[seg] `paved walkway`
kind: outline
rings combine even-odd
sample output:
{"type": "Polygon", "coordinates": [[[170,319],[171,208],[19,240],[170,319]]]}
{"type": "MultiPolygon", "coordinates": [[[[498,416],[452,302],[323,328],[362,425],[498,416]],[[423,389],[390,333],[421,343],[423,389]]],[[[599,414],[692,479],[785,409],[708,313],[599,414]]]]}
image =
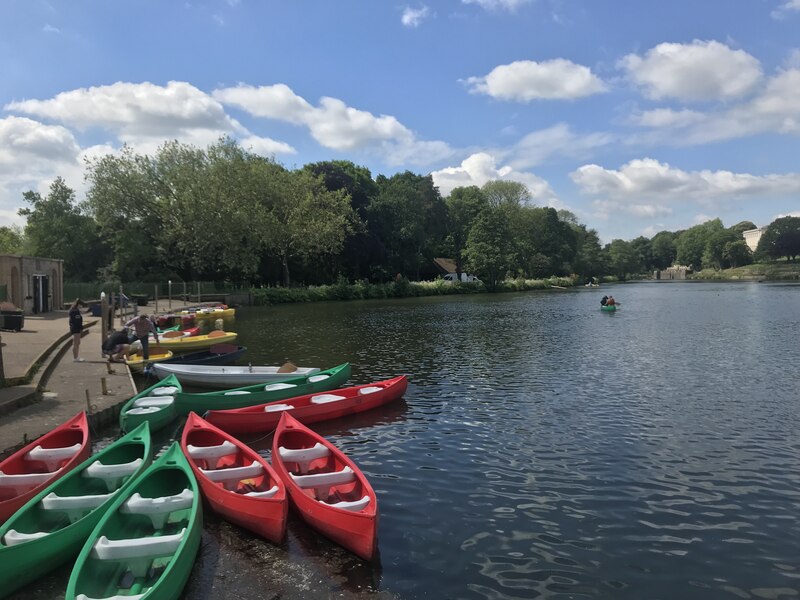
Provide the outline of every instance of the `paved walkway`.
{"type": "MultiPolygon", "coordinates": [[[[0,459],[27,441],[37,438],[82,410],[89,410],[97,427],[103,426],[115,419],[121,404],[136,393],[136,386],[125,364],[112,364],[113,373],[108,374],[106,361],[101,354],[101,323],[99,318],[84,314],[85,330],[81,340],[80,353],[85,362],[74,363],[72,353],[72,337],[69,332],[67,311],[54,311],[40,315],[26,316],[23,330],[19,332],[1,331],[0,337],[3,365],[7,383],[19,383],[26,379],[31,379],[27,383],[0,388],[0,459]]],[[[177,310],[185,304],[172,300],[172,309],[177,310]]],[[[151,306],[139,309],[153,315],[155,307],[151,306]]],[[[159,308],[166,309],[166,303],[162,301],[159,308]]]]}

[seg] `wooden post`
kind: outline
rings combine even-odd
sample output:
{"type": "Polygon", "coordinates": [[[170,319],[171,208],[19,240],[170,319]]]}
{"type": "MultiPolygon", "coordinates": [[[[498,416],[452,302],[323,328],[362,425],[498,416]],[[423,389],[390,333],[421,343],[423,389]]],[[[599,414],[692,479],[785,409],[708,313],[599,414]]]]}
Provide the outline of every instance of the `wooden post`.
{"type": "Polygon", "coordinates": [[[0,387],[4,387],[5,383],[5,379],[3,362],[2,351],[2,346],[1,335],[0,338],[0,387]]]}
{"type": "Polygon", "coordinates": [[[123,287],[120,283],[119,292],[119,299],[120,321],[120,326],[124,325],[126,321],[125,316],[126,311],[125,310],[123,302],[123,287]]]}
{"type": "Polygon", "coordinates": [[[101,327],[102,343],[106,340],[108,334],[109,314],[109,306],[108,299],[105,292],[101,292],[101,327]]]}
{"type": "Polygon", "coordinates": [[[85,390],[86,400],[87,410],[87,414],[91,415],[92,411],[92,407],[91,406],[89,390],[87,389],[85,390]]]}
{"type": "Polygon", "coordinates": [[[201,289],[200,282],[198,279],[197,284],[197,299],[198,305],[201,301],[201,289]]]}
{"type": "MultiPolygon", "coordinates": [[[[101,377],[101,386],[102,394],[104,395],[108,395],[108,392],[107,381],[106,377],[101,377]]],[[[88,395],[88,391],[87,389],[87,393],[88,395]]]]}
{"type": "Polygon", "coordinates": [[[154,310],[155,314],[158,314],[158,284],[154,284],[154,310]]]}

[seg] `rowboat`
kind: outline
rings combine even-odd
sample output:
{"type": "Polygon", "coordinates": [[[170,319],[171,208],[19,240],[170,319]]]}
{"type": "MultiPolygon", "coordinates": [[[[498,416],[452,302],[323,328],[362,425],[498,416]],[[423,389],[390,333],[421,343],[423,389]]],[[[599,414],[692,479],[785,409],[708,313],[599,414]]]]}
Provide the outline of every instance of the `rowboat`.
{"type": "Polygon", "coordinates": [[[175,394],[181,391],[182,386],[176,377],[167,377],[134,396],[125,403],[120,412],[120,426],[123,431],[130,431],[145,422],[149,423],[151,432],[162,429],[174,419],[177,415],[175,404],[175,394]]]}
{"type": "Polygon", "coordinates": [[[284,481],[292,503],[304,520],[324,535],[365,560],[370,560],[374,557],[377,544],[377,525],[378,521],[377,498],[369,482],[354,462],[332,444],[305,426],[288,414],[283,413],[273,440],[272,462],[279,477],[284,481]]]}
{"type": "Polygon", "coordinates": [[[177,600],[181,595],[192,569],[200,545],[202,524],[202,504],[197,482],[176,441],[114,500],[86,541],[75,563],[67,587],[65,600],[89,600],[93,599],[120,600],[124,598],[177,600]]]}
{"type": "Polygon", "coordinates": [[[5,521],[28,501],[47,486],[73,469],[86,459],[91,453],[90,438],[88,420],[85,412],[82,411],[69,420],[19,450],[0,463],[0,523],[5,521]]]}
{"type": "Polygon", "coordinates": [[[171,359],[173,356],[173,352],[169,350],[150,347],[149,349],[148,358],[146,361],[141,353],[134,353],[125,358],[125,362],[132,371],[141,372],[151,363],[156,363],[171,359]]]}
{"type": "Polygon", "coordinates": [[[176,394],[176,406],[179,416],[193,411],[201,414],[209,410],[230,409],[280,400],[306,394],[311,394],[340,387],[349,379],[351,370],[349,362],[311,375],[289,377],[283,380],[238,388],[201,393],[180,392],[176,394]]]}
{"type": "Polygon", "coordinates": [[[176,353],[192,351],[208,348],[216,344],[227,343],[231,343],[235,341],[238,333],[215,330],[208,334],[184,337],[172,338],[166,338],[160,335],[158,344],[151,340],[150,344],[150,348],[160,348],[166,350],[170,350],[176,353]]]}
{"type": "Polygon", "coordinates": [[[207,421],[230,433],[265,433],[275,429],[283,412],[290,414],[299,421],[306,424],[333,419],[369,410],[398,399],[405,393],[408,384],[405,375],[376,383],[339,389],[317,394],[309,394],[269,403],[228,410],[211,410],[204,416],[207,421]]]}
{"type": "Polygon", "coordinates": [[[284,484],[266,460],[256,452],[238,440],[210,424],[194,413],[190,413],[182,434],[181,447],[196,477],[204,496],[212,508],[227,520],[239,526],[250,530],[275,543],[280,543],[285,536],[288,501],[284,484]]]}
{"type": "Polygon", "coordinates": [[[229,388],[283,380],[289,377],[314,374],[319,372],[320,368],[312,367],[298,367],[290,372],[280,372],[281,366],[232,366],[184,364],[167,363],[154,365],[152,371],[160,378],[173,374],[184,384],[202,387],[223,388],[229,388]]]}
{"type": "MultiPolygon", "coordinates": [[[[171,358],[164,361],[161,361],[157,364],[172,364],[225,365],[230,364],[239,358],[246,351],[246,347],[233,344],[217,344],[205,350],[176,355],[171,358]]],[[[154,369],[148,369],[155,375],[157,375],[154,369]]]]}
{"type": "Polygon", "coordinates": [[[0,595],[6,595],[75,557],[117,494],[124,491],[151,462],[151,438],[147,423],[142,425],[92,456],[36,495],[0,527],[0,595]]]}

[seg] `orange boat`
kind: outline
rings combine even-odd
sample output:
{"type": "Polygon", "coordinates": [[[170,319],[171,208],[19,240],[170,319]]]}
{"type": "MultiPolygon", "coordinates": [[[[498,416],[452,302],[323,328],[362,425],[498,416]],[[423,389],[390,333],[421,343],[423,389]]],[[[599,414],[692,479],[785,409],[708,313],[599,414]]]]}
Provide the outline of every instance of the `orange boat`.
{"type": "Polygon", "coordinates": [[[82,411],[63,424],[17,451],[0,463],[0,525],[43,489],[84,461],[91,453],[88,419],[85,412],[82,411]]]}
{"type": "Polygon", "coordinates": [[[250,530],[275,543],[279,543],[285,538],[288,503],[284,484],[266,460],[248,446],[217,428],[192,412],[189,416],[183,430],[181,448],[188,460],[204,495],[212,508],[230,522],[250,530]]]}
{"type": "Polygon", "coordinates": [[[356,464],[331,443],[303,425],[289,414],[283,413],[273,439],[272,462],[279,477],[284,481],[292,503],[307,523],[329,538],[368,562],[374,558],[377,546],[378,507],[376,495],[368,481],[356,464]]]}

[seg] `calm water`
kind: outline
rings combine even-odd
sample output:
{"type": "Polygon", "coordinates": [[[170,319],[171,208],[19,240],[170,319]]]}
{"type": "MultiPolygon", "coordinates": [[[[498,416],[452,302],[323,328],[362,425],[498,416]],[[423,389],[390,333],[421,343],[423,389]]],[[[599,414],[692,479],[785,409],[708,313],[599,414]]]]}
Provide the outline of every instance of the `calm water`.
{"type": "MultiPolygon", "coordinates": [[[[800,286],[763,284],[637,283],[604,288],[542,293],[313,304],[240,310],[234,324],[253,364],[276,364],[288,358],[300,365],[326,367],[346,361],[353,363],[353,384],[408,374],[411,384],[404,400],[377,411],[314,427],[342,448],[363,468],[378,494],[380,563],[368,566],[292,519],[287,543],[277,548],[208,515],[203,547],[185,598],[315,598],[319,597],[625,599],[800,598],[800,406],[797,374],[800,361],[800,286]],[[601,313],[598,299],[610,290],[623,307],[616,313],[601,313]]],[[[270,439],[248,440],[266,453],[270,439]]]]}

